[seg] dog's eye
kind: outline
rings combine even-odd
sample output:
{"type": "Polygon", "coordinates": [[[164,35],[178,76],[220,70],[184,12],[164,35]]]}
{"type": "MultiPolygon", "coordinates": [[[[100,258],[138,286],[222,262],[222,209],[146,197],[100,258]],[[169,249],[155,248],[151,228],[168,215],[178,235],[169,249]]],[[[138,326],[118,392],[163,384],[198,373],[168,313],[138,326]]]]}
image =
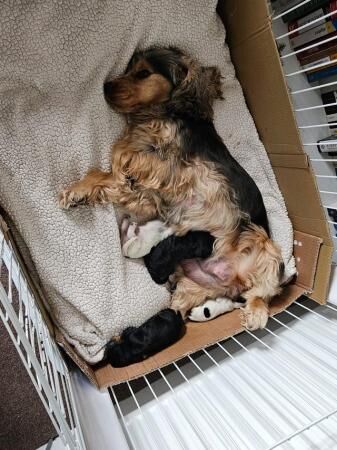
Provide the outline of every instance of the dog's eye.
{"type": "Polygon", "coordinates": [[[144,79],[151,75],[151,72],[149,70],[145,69],[141,70],[136,73],[136,77],[139,79],[144,79]]]}

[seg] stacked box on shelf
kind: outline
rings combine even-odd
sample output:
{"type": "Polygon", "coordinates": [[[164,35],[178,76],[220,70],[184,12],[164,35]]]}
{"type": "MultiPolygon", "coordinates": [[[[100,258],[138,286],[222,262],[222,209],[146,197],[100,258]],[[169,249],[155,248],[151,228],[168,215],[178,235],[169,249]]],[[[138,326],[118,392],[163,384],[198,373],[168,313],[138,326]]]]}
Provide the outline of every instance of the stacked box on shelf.
{"type": "Polygon", "coordinates": [[[290,43],[294,51],[298,52],[296,55],[300,64],[303,69],[311,69],[306,71],[306,75],[310,83],[323,79],[329,76],[337,74],[337,14],[333,14],[337,9],[337,0],[314,1],[314,0],[304,5],[299,7],[293,11],[293,15],[290,13],[284,16],[285,21],[289,16],[293,18],[288,23],[288,27],[290,43]],[[331,38],[331,40],[322,44],[321,42],[331,38]],[[312,47],[306,50],[308,46],[312,47]]]}

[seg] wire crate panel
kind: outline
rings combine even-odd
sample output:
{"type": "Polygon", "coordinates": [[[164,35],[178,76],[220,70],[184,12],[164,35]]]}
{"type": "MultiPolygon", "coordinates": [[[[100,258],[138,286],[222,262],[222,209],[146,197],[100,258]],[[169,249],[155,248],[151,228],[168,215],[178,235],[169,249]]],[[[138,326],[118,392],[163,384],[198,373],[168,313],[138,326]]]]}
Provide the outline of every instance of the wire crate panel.
{"type": "Polygon", "coordinates": [[[36,302],[9,242],[6,241],[0,229],[0,318],[5,326],[39,396],[53,424],[65,447],[72,450],[81,450],[85,448],[75,403],[68,369],[55,342],[52,338],[39,310],[36,302]]]}
{"type": "Polygon", "coordinates": [[[308,301],[298,302],[288,310],[271,319],[265,330],[252,333],[248,331],[196,353],[142,378],[110,389],[111,397],[132,447],[136,449],[255,449],[280,449],[337,448],[337,311],[333,306],[319,307],[308,301]]]}

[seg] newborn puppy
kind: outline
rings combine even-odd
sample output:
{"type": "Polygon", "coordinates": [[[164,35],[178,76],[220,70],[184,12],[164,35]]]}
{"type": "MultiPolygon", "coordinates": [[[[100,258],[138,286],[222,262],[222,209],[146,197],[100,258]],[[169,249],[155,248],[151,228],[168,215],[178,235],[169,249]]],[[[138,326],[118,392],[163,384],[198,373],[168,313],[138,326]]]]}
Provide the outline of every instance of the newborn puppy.
{"type": "Polygon", "coordinates": [[[140,258],[148,254],[154,246],[156,246],[159,242],[172,234],[173,230],[162,222],[158,220],[150,221],[142,225],[139,225],[135,222],[130,222],[126,216],[122,221],[120,230],[122,249],[123,255],[130,258],[140,258]]]}
{"type": "Polygon", "coordinates": [[[121,242],[123,255],[132,258],[139,258],[144,257],[145,264],[153,280],[158,284],[165,284],[168,280],[170,275],[174,273],[177,266],[182,260],[198,258],[204,259],[211,256],[215,239],[210,233],[203,231],[190,231],[185,235],[180,237],[172,234],[173,230],[160,221],[156,220],[150,221],[143,225],[139,225],[124,218],[121,227],[121,242]]]}
{"type": "Polygon", "coordinates": [[[204,259],[211,256],[215,239],[210,233],[202,231],[191,231],[181,237],[174,235],[168,237],[157,244],[144,258],[145,264],[153,280],[158,284],[163,284],[167,282],[170,275],[174,273],[177,266],[180,262],[187,259],[200,258],[204,259]]]}
{"type": "Polygon", "coordinates": [[[208,300],[203,304],[192,309],[189,315],[189,319],[193,321],[202,322],[211,320],[227,312],[230,312],[236,309],[244,307],[246,301],[241,297],[236,298],[238,299],[233,300],[226,298],[218,298],[215,300],[208,300]]]}
{"type": "Polygon", "coordinates": [[[128,328],[122,333],[120,341],[111,341],[107,344],[105,354],[105,360],[110,363],[113,367],[121,367],[138,362],[142,361],[146,358],[166,348],[174,343],[181,337],[185,330],[184,321],[180,313],[170,309],[164,309],[149,319],[139,327],[132,327],[128,328]]]}

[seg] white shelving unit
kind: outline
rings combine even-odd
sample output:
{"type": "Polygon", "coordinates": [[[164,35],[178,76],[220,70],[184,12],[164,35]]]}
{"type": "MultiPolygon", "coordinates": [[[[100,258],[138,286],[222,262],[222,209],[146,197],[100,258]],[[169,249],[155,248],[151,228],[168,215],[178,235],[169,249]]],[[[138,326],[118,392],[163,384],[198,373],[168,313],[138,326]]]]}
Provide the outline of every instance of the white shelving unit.
{"type": "MultiPolygon", "coordinates": [[[[290,91],[296,117],[304,148],[310,159],[315,174],[318,187],[321,194],[322,204],[337,209],[337,177],[335,169],[337,166],[337,156],[330,156],[320,153],[317,148],[317,141],[325,138],[331,134],[328,124],[321,97],[321,88],[326,85],[337,88],[337,75],[332,77],[326,78],[319,82],[309,84],[306,77],[305,72],[300,65],[294,51],[290,46],[288,28],[281,18],[276,16],[273,21],[273,29],[277,44],[285,47],[281,52],[281,59],[287,83],[290,91]]],[[[337,249],[337,224],[332,224],[333,220],[327,215],[331,229],[331,233],[334,239],[335,249],[337,249]]],[[[334,263],[337,264],[337,252],[335,252],[333,259],[334,263]]],[[[331,39],[331,37],[327,37],[325,40],[331,39]]],[[[300,4],[309,3],[307,1],[300,4]]],[[[317,21],[317,25],[321,22],[317,21]]]]}

